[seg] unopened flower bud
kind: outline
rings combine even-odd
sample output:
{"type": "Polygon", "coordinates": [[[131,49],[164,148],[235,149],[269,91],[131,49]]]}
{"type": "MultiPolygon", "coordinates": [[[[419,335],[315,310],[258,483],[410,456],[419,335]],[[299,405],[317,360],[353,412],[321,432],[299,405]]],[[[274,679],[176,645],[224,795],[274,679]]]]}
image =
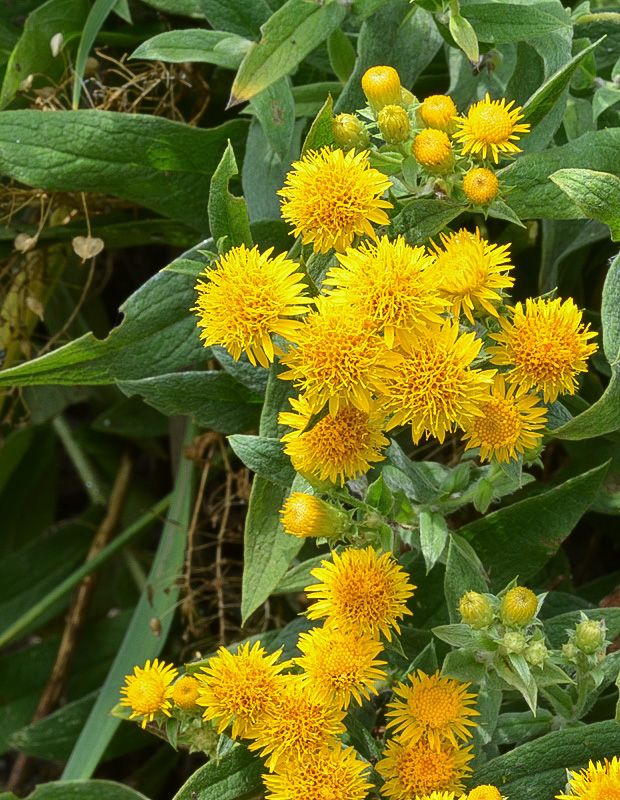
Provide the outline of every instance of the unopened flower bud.
{"type": "Polygon", "coordinates": [[[299,492],[294,492],[286,501],[280,513],[282,525],[286,532],[299,538],[314,537],[322,537],[330,539],[337,539],[349,529],[349,519],[346,513],[314,496],[299,492]]]}
{"type": "Polygon", "coordinates": [[[193,711],[198,709],[197,701],[199,694],[200,683],[197,679],[189,675],[184,675],[174,684],[171,697],[176,706],[187,711],[193,711]]]}
{"type": "Polygon", "coordinates": [[[549,654],[548,650],[542,641],[538,641],[531,644],[525,649],[524,654],[525,659],[531,666],[542,667],[549,654]]]}
{"type": "Polygon", "coordinates": [[[523,635],[518,632],[510,631],[505,634],[502,641],[503,646],[509,653],[520,654],[527,648],[527,641],[523,635]]]}
{"type": "Polygon", "coordinates": [[[434,174],[444,174],[452,169],[455,162],[449,137],[444,131],[428,128],[417,134],[413,144],[413,154],[417,161],[429,171],[434,174]]]}
{"type": "Polygon", "coordinates": [[[332,119],[332,133],[338,144],[342,145],[347,150],[355,148],[363,149],[368,146],[370,139],[369,135],[363,122],[353,114],[341,113],[332,119]]]}
{"type": "Polygon", "coordinates": [[[367,99],[369,107],[376,114],[380,111],[383,106],[393,104],[398,105],[401,101],[401,87],[400,78],[397,71],[393,68],[388,66],[376,66],[367,70],[362,79],[362,88],[367,99]]]}
{"type": "Polygon", "coordinates": [[[378,115],[377,121],[380,132],[385,142],[389,144],[398,144],[404,142],[409,138],[410,130],[410,121],[407,113],[404,108],[398,105],[386,105],[381,110],[378,115]]]}
{"type": "Polygon", "coordinates": [[[565,658],[570,661],[575,662],[577,659],[579,652],[577,648],[573,642],[566,642],[562,647],[562,653],[565,658]]]}
{"type": "Polygon", "coordinates": [[[447,133],[453,133],[456,127],[454,118],[457,116],[457,111],[453,101],[449,96],[441,95],[434,95],[425,99],[418,111],[419,116],[426,127],[441,130],[447,133]]]}
{"type": "Polygon", "coordinates": [[[605,629],[604,622],[600,622],[595,620],[588,619],[581,622],[577,625],[574,637],[575,646],[588,656],[593,654],[602,647],[605,637],[605,629]]]}
{"type": "Polygon", "coordinates": [[[464,622],[474,629],[479,630],[488,627],[493,621],[494,614],[492,606],[488,598],[484,595],[474,591],[469,591],[459,600],[459,610],[464,622]]]}
{"type": "Polygon", "coordinates": [[[468,171],[465,175],[463,181],[463,189],[466,196],[472,203],[480,206],[488,204],[497,196],[499,185],[498,179],[492,171],[486,168],[475,168],[468,171]]]}
{"type": "Polygon", "coordinates": [[[528,624],[533,618],[536,613],[538,604],[536,595],[530,590],[525,587],[518,586],[509,590],[503,597],[501,602],[500,611],[502,621],[505,625],[517,627],[522,627],[528,624]]]}
{"type": "Polygon", "coordinates": [[[491,785],[481,785],[471,790],[467,796],[467,800],[502,800],[502,796],[497,788],[491,785]]]}

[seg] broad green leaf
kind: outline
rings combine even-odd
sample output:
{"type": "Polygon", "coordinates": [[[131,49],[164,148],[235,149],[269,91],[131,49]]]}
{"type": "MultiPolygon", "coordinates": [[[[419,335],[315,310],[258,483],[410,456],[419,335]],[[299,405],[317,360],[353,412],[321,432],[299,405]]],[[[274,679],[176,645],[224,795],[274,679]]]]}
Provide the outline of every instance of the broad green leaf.
{"type": "Polygon", "coordinates": [[[594,121],[596,121],[601,114],[608,109],[613,107],[620,102],[620,90],[614,86],[603,86],[595,92],[592,102],[592,112],[594,121]]]}
{"type": "Polygon", "coordinates": [[[228,437],[232,449],[245,465],[257,474],[287,489],[291,486],[296,474],[291,464],[288,456],[284,454],[282,444],[278,439],[248,435],[236,434],[228,437]]]}
{"type": "Polygon", "coordinates": [[[209,63],[233,70],[238,69],[244,56],[252,44],[250,40],[232,33],[217,30],[193,29],[184,29],[161,33],[142,43],[131,55],[131,59],[159,60],[170,63],[199,62],[209,63]]]}
{"type": "Polygon", "coordinates": [[[524,41],[551,33],[559,29],[570,27],[570,18],[567,12],[565,20],[561,20],[552,14],[542,10],[531,4],[527,4],[503,2],[461,2],[461,14],[470,21],[480,41],[498,44],[512,42],[524,41]]]}
{"type": "Polygon", "coordinates": [[[280,159],[284,159],[290,150],[295,124],[295,105],[288,77],[282,77],[254,96],[250,101],[250,106],[260,123],[266,138],[272,149],[280,159]]]}
{"type": "Polygon", "coordinates": [[[607,227],[595,220],[581,221],[573,220],[569,221],[543,220],[542,225],[543,234],[542,239],[541,264],[538,287],[541,294],[548,292],[561,285],[561,277],[569,268],[568,264],[562,269],[562,262],[577,251],[599,241],[608,238],[609,234],[607,227]]]}
{"type": "Polygon", "coordinates": [[[74,83],[72,101],[72,108],[78,109],[83,80],[84,72],[87,60],[96,38],[109,14],[113,11],[119,0],[94,0],[83,28],[74,65],[74,83]]]}
{"type": "Polygon", "coordinates": [[[479,46],[476,34],[469,20],[459,14],[451,13],[449,21],[449,30],[455,42],[461,49],[472,63],[477,63],[479,59],[479,46]]]}
{"type": "MultiPolygon", "coordinates": [[[[144,402],[141,397],[136,396],[131,398],[124,398],[109,407],[91,422],[92,430],[101,431],[107,434],[135,439],[162,436],[169,434],[169,419],[144,402]]],[[[50,391],[50,387],[36,387],[39,392],[50,391]]]]}
{"type": "Polygon", "coordinates": [[[538,708],[535,718],[531,711],[523,712],[512,712],[499,715],[493,737],[494,743],[502,745],[511,744],[520,744],[530,739],[536,738],[551,732],[554,715],[546,709],[538,708]]]}
{"type": "Polygon", "coordinates": [[[460,215],[464,209],[457,205],[440,200],[430,199],[422,199],[409,202],[393,219],[391,229],[394,235],[402,234],[409,245],[420,245],[439,232],[450,222],[460,215]]]}
{"type": "Polygon", "coordinates": [[[43,114],[33,110],[5,111],[0,117],[0,173],[32,186],[57,191],[88,191],[114,195],[148,207],[165,216],[182,221],[205,234],[207,228],[206,185],[217,166],[229,139],[236,153],[242,153],[248,124],[240,119],[211,129],[201,129],[155,116],[90,110],[64,111],[43,114]]]}
{"type": "Polygon", "coordinates": [[[290,568],[285,574],[274,590],[272,594],[284,594],[297,593],[302,591],[308,586],[314,583],[315,579],[311,574],[312,570],[320,567],[323,561],[329,560],[330,556],[318,556],[302,562],[290,568]]]}
{"type": "Polygon", "coordinates": [[[149,5],[167,13],[206,19],[214,29],[231,32],[245,37],[254,38],[259,35],[260,28],[267,20],[272,12],[266,0],[245,0],[241,3],[237,0],[143,0],[149,5]]]}
{"type": "Polygon", "coordinates": [[[341,29],[337,28],[330,36],[327,42],[328,52],[330,63],[334,72],[343,84],[350,78],[355,62],[356,56],[356,52],[349,38],[341,29]]]}
{"type": "Polygon", "coordinates": [[[261,759],[256,754],[251,754],[245,746],[236,744],[223,758],[213,759],[198,769],[175,795],[173,800],[239,800],[246,797],[252,797],[259,793],[261,786],[261,775],[264,769],[261,759]]]}
{"type": "Polygon", "coordinates": [[[237,247],[243,244],[250,250],[253,246],[246,204],[244,198],[233,196],[229,190],[229,181],[239,173],[233,149],[229,141],[221,160],[211,180],[208,204],[209,223],[212,237],[217,244],[219,249],[222,245],[221,240],[224,239],[223,252],[227,251],[232,247],[237,247]]]}
{"type": "Polygon", "coordinates": [[[522,584],[538,572],[553,555],[591,504],[607,472],[608,464],[604,464],[577,477],[570,479],[558,487],[507,506],[459,529],[459,534],[470,542],[491,578],[493,589],[500,589],[517,576],[522,584]]]}
{"type": "Polygon", "coordinates": [[[325,99],[329,94],[336,99],[342,91],[342,86],[339,82],[329,81],[322,82],[292,87],[292,92],[295,103],[295,111],[296,117],[308,117],[315,118],[325,103],[325,99]]]}
{"type": "Polygon", "coordinates": [[[460,599],[469,591],[484,593],[488,591],[484,568],[477,554],[469,543],[461,536],[453,533],[450,537],[444,583],[444,590],[449,616],[452,623],[460,623],[461,617],[458,608],[460,599]]]}
{"type": "MultiPolygon", "coordinates": [[[[411,487],[413,499],[421,503],[430,503],[439,497],[441,490],[427,462],[417,462],[408,458],[395,440],[391,440],[391,444],[385,452],[388,463],[395,467],[406,476],[411,487]]],[[[391,478],[386,475],[386,481],[389,487],[393,488],[391,478]]],[[[398,486],[394,488],[403,488],[398,486]]]]}
{"type": "Polygon", "coordinates": [[[320,149],[325,146],[333,145],[335,141],[332,130],[332,119],[333,101],[330,93],[316,116],[304,141],[302,148],[302,156],[311,151],[320,149]]]}
{"type": "Polygon", "coordinates": [[[332,0],[322,4],[309,3],[304,0],[289,0],[261,27],[261,40],[252,47],[244,58],[234,82],[228,107],[248,100],[277,80],[293,71],[303,58],[329,37],[332,32],[340,25],[346,14],[345,8],[339,3],[332,0]]]}
{"type": "Polygon", "coordinates": [[[115,781],[101,780],[84,781],[80,780],[61,780],[42,784],[37,787],[32,794],[28,795],[28,800],[66,800],[70,798],[74,800],[149,800],[143,794],[115,781]]]}
{"type": "Polygon", "coordinates": [[[420,544],[423,556],[426,564],[427,572],[431,570],[443,552],[449,535],[447,525],[443,515],[426,509],[422,509],[419,516],[420,544]]]}
{"type": "Polygon", "coordinates": [[[596,219],[602,221],[610,228],[612,240],[617,242],[620,238],[620,178],[613,174],[586,169],[562,169],[550,175],[550,179],[579,207],[585,217],[596,219]]]}
{"type": "Polygon", "coordinates": [[[264,368],[259,365],[254,366],[250,363],[245,354],[236,362],[225,348],[216,345],[212,347],[213,354],[217,359],[226,372],[254,393],[263,396],[265,395],[269,373],[269,370],[264,368]]]}
{"type": "Polygon", "coordinates": [[[353,0],[351,8],[351,12],[354,19],[357,23],[362,22],[368,17],[372,16],[374,14],[383,6],[387,4],[390,0],[353,0]]]}

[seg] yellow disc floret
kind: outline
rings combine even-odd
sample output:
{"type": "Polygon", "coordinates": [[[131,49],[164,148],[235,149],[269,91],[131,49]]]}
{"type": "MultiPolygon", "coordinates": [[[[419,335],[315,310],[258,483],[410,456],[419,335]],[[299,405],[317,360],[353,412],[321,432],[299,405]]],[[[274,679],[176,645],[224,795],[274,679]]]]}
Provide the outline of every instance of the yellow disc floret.
{"type": "Polygon", "coordinates": [[[500,153],[513,154],[521,151],[514,142],[520,139],[519,134],[528,133],[531,125],[517,122],[523,117],[520,106],[511,110],[514,100],[506,105],[506,99],[491,101],[488,92],[485,99],[473,105],[464,119],[457,119],[457,125],[461,129],[453,136],[463,147],[463,154],[470,152],[474,155],[480,154],[486,160],[488,152],[496,164],[500,153]]]}
{"type": "Polygon", "coordinates": [[[522,627],[528,624],[534,617],[537,611],[538,603],[536,595],[529,588],[518,586],[509,590],[502,598],[500,608],[500,614],[503,624],[514,627],[522,627]]]}
{"type": "Polygon", "coordinates": [[[435,173],[440,173],[448,171],[454,165],[454,160],[450,140],[448,136],[444,131],[432,128],[428,128],[418,133],[413,144],[413,154],[417,161],[428,170],[435,173]]]}
{"type": "Polygon", "coordinates": [[[471,202],[478,206],[488,205],[496,197],[499,189],[499,182],[494,172],[486,168],[478,167],[470,170],[466,173],[463,179],[463,189],[466,196],[471,202]]]}
{"type": "Polygon", "coordinates": [[[498,789],[491,785],[481,785],[470,790],[466,800],[502,800],[502,796],[498,789]]]}
{"type": "Polygon", "coordinates": [[[132,711],[130,719],[141,718],[142,729],[146,727],[147,722],[152,722],[158,711],[170,717],[171,704],[170,699],[172,693],[171,682],[177,677],[178,672],[172,665],[168,665],[155,659],[152,664],[149,659],[143,668],[135,667],[133,675],[126,676],[125,680],[126,684],[121,690],[122,698],[120,702],[121,706],[129,707],[132,711]]]}
{"type": "Polygon", "coordinates": [[[377,114],[385,105],[401,103],[401,86],[399,74],[393,67],[387,66],[376,66],[367,70],[362,78],[362,88],[371,109],[377,114]]]}
{"type": "Polygon", "coordinates": [[[428,128],[432,128],[444,131],[450,133],[454,128],[457,111],[454,102],[449,96],[443,95],[433,95],[426,98],[418,110],[418,113],[424,123],[428,128]]]}

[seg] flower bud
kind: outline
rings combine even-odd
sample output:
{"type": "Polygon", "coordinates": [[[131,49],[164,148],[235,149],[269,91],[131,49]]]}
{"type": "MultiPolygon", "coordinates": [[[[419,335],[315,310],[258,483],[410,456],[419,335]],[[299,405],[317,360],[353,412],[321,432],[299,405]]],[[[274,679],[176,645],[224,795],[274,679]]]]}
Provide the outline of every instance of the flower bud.
{"type": "Polygon", "coordinates": [[[464,622],[474,629],[479,630],[487,627],[492,624],[494,615],[492,606],[488,598],[483,594],[473,591],[469,591],[459,600],[459,610],[464,622]]]}
{"type": "Polygon", "coordinates": [[[398,144],[404,142],[409,138],[410,130],[410,121],[407,112],[400,105],[386,105],[381,110],[378,115],[377,121],[380,132],[385,142],[389,144],[398,144]]]}
{"type": "Polygon", "coordinates": [[[527,646],[527,641],[523,635],[519,632],[509,631],[503,637],[502,643],[507,652],[517,654],[523,653],[527,646]]]}
{"type": "Polygon", "coordinates": [[[450,141],[446,133],[437,129],[428,128],[417,134],[413,144],[413,154],[417,161],[429,171],[434,174],[443,174],[451,170],[454,164],[454,158],[450,141]]]}
{"type": "Polygon", "coordinates": [[[562,646],[562,653],[565,658],[570,661],[576,662],[579,652],[577,648],[574,643],[569,641],[562,646]]]}
{"type": "Polygon", "coordinates": [[[509,590],[503,597],[501,601],[500,612],[502,622],[506,625],[516,627],[522,627],[528,624],[532,619],[536,613],[538,604],[536,596],[533,592],[525,587],[518,586],[509,590]]]}
{"type": "Polygon", "coordinates": [[[330,539],[337,539],[349,529],[349,519],[346,513],[312,495],[305,494],[301,492],[294,492],[286,501],[281,511],[281,523],[286,532],[299,538],[314,537],[322,537],[330,539]]]}
{"type": "Polygon", "coordinates": [[[454,119],[457,115],[457,111],[453,101],[449,96],[441,95],[434,95],[425,99],[418,111],[419,116],[426,127],[441,130],[447,133],[453,133],[456,127],[454,119]]]}
{"type": "Polygon", "coordinates": [[[197,679],[189,675],[184,675],[173,685],[171,697],[176,706],[184,710],[189,711],[199,710],[196,701],[199,696],[200,683],[197,679]]]}
{"type": "Polygon", "coordinates": [[[397,71],[393,68],[388,66],[376,66],[367,70],[362,79],[362,88],[372,111],[376,114],[380,111],[383,106],[392,104],[396,105],[401,102],[401,87],[400,78],[397,71]]]}
{"type": "Polygon", "coordinates": [[[542,641],[538,641],[531,644],[525,649],[524,654],[525,659],[531,666],[542,667],[549,654],[548,650],[542,641]]]}
{"type": "Polygon", "coordinates": [[[354,148],[363,149],[368,146],[370,139],[369,135],[363,122],[353,114],[341,113],[332,119],[332,132],[335,139],[344,149],[349,150],[354,148]]]}
{"type": "Polygon", "coordinates": [[[484,168],[475,168],[468,171],[465,175],[463,181],[463,189],[466,196],[471,202],[479,206],[489,204],[497,195],[499,187],[499,183],[497,178],[491,170],[484,168]]]}
{"type": "Polygon", "coordinates": [[[467,796],[467,800],[502,800],[502,796],[497,788],[491,785],[481,785],[471,790],[467,796]]]}
{"type": "Polygon", "coordinates": [[[579,623],[576,628],[574,638],[574,642],[577,648],[587,655],[591,655],[601,648],[604,642],[605,636],[605,623],[594,620],[588,619],[579,623]]]}

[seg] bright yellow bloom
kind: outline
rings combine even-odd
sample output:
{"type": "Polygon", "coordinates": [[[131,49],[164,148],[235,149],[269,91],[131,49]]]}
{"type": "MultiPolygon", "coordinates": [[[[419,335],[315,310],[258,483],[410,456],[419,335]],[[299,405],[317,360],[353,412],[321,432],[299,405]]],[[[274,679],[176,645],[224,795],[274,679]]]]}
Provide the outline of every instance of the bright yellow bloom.
{"type": "Polygon", "coordinates": [[[272,247],[261,254],[256,247],[249,251],[245,245],[233,248],[220,257],[218,265],[201,274],[207,281],[199,280],[195,288],[198,292],[197,305],[190,310],[197,312],[200,337],[206,346],[214,344],[223,345],[236,361],[244,350],[253,365],[259,363],[266,368],[280,350],[272,342],[271,336],[275,333],[289,339],[301,323],[290,318],[306,312],[306,304],[312,302],[310,298],[301,296],[306,287],[297,264],[285,258],[283,253],[271,259],[272,247]]]}
{"type": "Polygon", "coordinates": [[[193,711],[198,709],[197,700],[199,696],[200,684],[198,680],[190,675],[184,675],[176,682],[172,688],[172,692],[171,697],[176,706],[184,710],[193,711]]]}
{"type": "Polygon", "coordinates": [[[357,759],[355,751],[351,748],[344,749],[340,746],[335,749],[324,749],[317,753],[308,753],[297,761],[290,761],[273,774],[262,776],[267,789],[271,794],[267,795],[266,800],[364,800],[370,788],[364,775],[369,765],[357,759]]]}
{"type": "Polygon", "coordinates": [[[346,513],[314,496],[300,492],[293,492],[285,502],[280,512],[282,526],[286,532],[299,538],[314,537],[322,537],[330,539],[337,539],[350,528],[349,518],[346,513]]]}
{"type": "Polygon", "coordinates": [[[467,800],[502,800],[502,796],[497,788],[491,785],[480,785],[470,791],[467,797],[467,800]]]}
{"type": "Polygon", "coordinates": [[[470,683],[464,684],[456,680],[440,676],[438,671],[430,677],[419,669],[417,675],[413,673],[409,675],[411,685],[400,683],[394,687],[394,693],[400,698],[387,705],[390,710],[386,715],[390,720],[387,727],[394,727],[399,741],[416,742],[423,738],[428,739],[431,748],[439,750],[448,742],[455,747],[459,746],[458,739],[465,739],[472,735],[468,728],[478,724],[468,718],[480,714],[469,705],[476,700],[477,695],[465,692],[470,683]]]}
{"type": "Polygon", "coordinates": [[[382,432],[386,414],[376,410],[374,403],[369,413],[352,407],[342,406],[334,416],[326,414],[311,429],[305,430],[313,415],[312,409],[304,397],[289,400],[295,412],[282,412],[278,418],[280,423],[294,429],[282,437],[285,453],[290,456],[294,468],[299,472],[344,485],[345,481],[367,472],[373,463],[383,460],[385,456],[380,451],[390,444],[382,432]]]}
{"type": "Polygon", "coordinates": [[[513,269],[508,251],[509,245],[500,246],[491,244],[480,236],[478,228],[473,234],[464,229],[450,235],[440,234],[441,247],[433,243],[436,258],[434,270],[437,288],[451,304],[451,310],[456,318],[463,311],[470,322],[474,324],[473,313],[480,313],[498,316],[495,306],[503,301],[499,290],[513,286],[514,279],[503,273],[513,269]]]}
{"type": "Polygon", "coordinates": [[[526,625],[532,620],[536,613],[538,605],[538,601],[536,595],[529,588],[518,586],[509,590],[502,598],[500,608],[501,621],[510,626],[521,627],[526,625]]]}
{"type": "Polygon", "coordinates": [[[277,193],[286,199],[281,208],[282,217],[294,227],[294,236],[301,234],[304,244],[312,242],[315,252],[327,253],[331,247],[342,253],[352,244],[355,235],[375,237],[373,225],[384,225],[390,222],[384,209],[392,208],[392,204],[380,198],[391,185],[391,181],[378,171],[370,167],[366,150],[357,154],[352,150],[345,154],[339,149],[333,151],[327,148],[305,154],[301,161],[295,162],[287,176],[287,184],[277,193]]]}
{"type": "Polygon", "coordinates": [[[560,393],[573,394],[577,387],[576,375],[587,370],[586,359],[598,349],[596,344],[587,341],[597,334],[589,330],[589,324],[584,327],[581,314],[571,297],[563,303],[560,298],[549,300],[541,298],[534,300],[530,298],[526,302],[525,311],[521,303],[516,303],[511,320],[500,318],[501,333],[491,335],[500,345],[489,348],[494,365],[511,365],[511,370],[505,374],[507,382],[521,384],[527,390],[542,391],[545,403],[555,401],[560,393]]]}
{"type": "Polygon", "coordinates": [[[276,663],[282,651],[269,655],[258,641],[251,647],[247,642],[237,647],[237,653],[233,654],[223,647],[196,676],[201,684],[198,705],[206,707],[202,715],[206,720],[218,719],[218,733],[222,733],[232,721],[232,738],[252,736],[267,707],[281,691],[286,679],[280,672],[290,666],[291,662],[276,663]]]}
{"type": "Polygon", "coordinates": [[[453,136],[463,147],[463,155],[470,151],[475,155],[479,153],[486,159],[488,150],[496,164],[500,153],[512,154],[522,152],[513,142],[520,140],[518,134],[528,133],[530,129],[530,124],[516,123],[524,116],[520,113],[521,107],[510,110],[515,101],[506,104],[506,99],[491,101],[488,92],[485,99],[473,105],[464,119],[457,119],[457,124],[461,129],[453,136]]]}
{"type": "Polygon", "coordinates": [[[309,598],[315,601],[306,612],[309,619],[327,618],[327,624],[362,634],[367,632],[377,637],[381,632],[391,642],[391,626],[400,632],[398,621],[406,614],[412,613],[406,606],[406,602],[413,594],[415,587],[409,583],[408,577],[389,552],[378,556],[375,550],[370,546],[363,550],[345,549],[340,556],[333,552],[333,562],[321,561],[322,567],[314,569],[311,573],[320,583],[306,587],[306,592],[309,598]]]}
{"type": "Polygon", "coordinates": [[[459,334],[458,320],[448,320],[440,327],[426,331],[406,352],[406,358],[392,369],[390,376],[385,381],[385,391],[378,397],[385,411],[394,414],[386,427],[390,428],[411,423],[413,440],[416,444],[424,434],[434,436],[442,443],[446,435],[458,425],[463,426],[471,416],[480,414],[479,405],[488,395],[488,386],[492,381],[495,372],[471,369],[470,365],[478,355],[482,342],[475,338],[475,333],[459,334]]]}
{"type": "Polygon", "coordinates": [[[508,462],[526,451],[535,449],[542,439],[542,433],[546,420],[547,409],[538,405],[539,399],[536,394],[529,394],[521,387],[514,385],[507,389],[503,375],[496,375],[490,396],[479,405],[481,416],[472,417],[464,426],[464,439],[467,443],[465,450],[480,446],[480,458],[485,461],[493,458],[499,462],[508,462]]]}
{"type": "Polygon", "coordinates": [[[256,729],[254,742],[248,745],[251,750],[260,750],[262,756],[267,756],[266,764],[269,770],[280,769],[291,760],[313,755],[323,748],[335,745],[337,736],[345,731],[343,721],[345,712],[325,703],[307,687],[303,685],[298,675],[287,675],[281,689],[276,696],[272,698],[256,729]]]}
{"type": "Polygon", "coordinates": [[[361,705],[363,698],[370,699],[370,692],[378,694],[373,684],[386,678],[386,673],[378,667],[386,664],[376,658],[383,649],[380,642],[371,634],[327,626],[322,628],[314,628],[310,632],[300,634],[297,646],[304,656],[294,660],[304,671],[301,678],[303,684],[309,686],[315,695],[322,698],[325,703],[332,704],[338,708],[347,708],[354,701],[361,705]]]}
{"type": "Polygon", "coordinates": [[[333,300],[352,310],[361,317],[369,319],[377,330],[383,330],[385,342],[390,349],[396,341],[405,343],[413,338],[430,323],[442,323],[440,315],[449,304],[439,296],[436,286],[437,282],[432,266],[434,262],[433,256],[428,255],[423,247],[410,247],[400,235],[392,242],[386,237],[379,237],[376,244],[362,243],[358,249],[348,249],[346,254],[337,256],[341,266],[329,269],[323,285],[336,287],[327,293],[333,300]]]}
{"type": "Polygon", "coordinates": [[[426,739],[407,743],[398,742],[392,739],[388,743],[382,760],[377,763],[376,769],[386,780],[381,792],[391,800],[409,800],[417,795],[427,795],[433,792],[459,792],[463,790],[463,779],[471,770],[467,763],[474,757],[469,748],[460,749],[447,746],[438,751],[432,748],[426,739]]]}
{"type": "Polygon", "coordinates": [[[399,74],[393,67],[387,66],[375,66],[367,70],[364,74],[361,82],[363,91],[370,107],[376,114],[384,105],[395,104],[401,103],[401,86],[399,74]]]}
{"type": "Polygon", "coordinates": [[[469,591],[459,600],[459,612],[461,613],[464,623],[477,630],[487,627],[493,622],[494,616],[493,608],[488,598],[483,594],[473,591],[469,591]]]}
{"type": "Polygon", "coordinates": [[[332,132],[336,141],[347,150],[353,148],[366,148],[371,140],[364,124],[355,114],[341,113],[332,119],[332,132]]]}
{"type": "Polygon", "coordinates": [[[398,105],[386,105],[380,111],[377,118],[377,123],[381,134],[385,142],[389,144],[398,144],[404,142],[409,138],[410,132],[410,120],[408,114],[402,106],[398,105]]]}
{"type": "Polygon", "coordinates": [[[571,772],[569,782],[570,794],[562,794],[556,795],[557,800],[620,800],[620,759],[615,755],[610,762],[604,758],[604,763],[590,761],[588,767],[578,772],[571,772]]]}
{"type": "Polygon", "coordinates": [[[290,369],[278,377],[287,380],[293,380],[316,414],[328,402],[330,415],[334,416],[341,406],[351,405],[369,413],[372,407],[372,395],[381,385],[381,379],[387,372],[386,368],[399,359],[397,355],[390,352],[382,338],[370,323],[354,312],[329,298],[316,297],[317,311],[308,313],[303,325],[293,338],[291,350],[282,357],[282,363],[290,369]]]}
{"type": "Polygon", "coordinates": [[[147,722],[152,722],[158,711],[170,717],[172,687],[171,689],[170,684],[178,675],[178,671],[172,666],[154,659],[153,664],[148,659],[144,668],[134,667],[134,674],[125,677],[125,685],[121,690],[121,697],[120,705],[132,708],[130,719],[141,718],[141,727],[145,729],[147,722]]]}
{"type": "Polygon", "coordinates": [[[426,98],[418,110],[419,115],[427,127],[441,130],[447,133],[451,133],[454,126],[454,119],[457,115],[457,111],[453,101],[449,96],[441,95],[434,95],[426,98]]]}
{"type": "Polygon", "coordinates": [[[445,172],[452,166],[454,162],[451,144],[448,136],[444,131],[433,128],[427,128],[418,133],[413,143],[412,149],[415,159],[423,166],[432,172],[445,172]]]}
{"type": "Polygon", "coordinates": [[[429,794],[426,794],[422,796],[418,795],[413,800],[468,800],[468,798],[460,793],[451,792],[436,792],[434,791],[429,794]]]}
{"type": "Polygon", "coordinates": [[[466,196],[470,201],[479,206],[489,204],[497,195],[499,188],[499,182],[495,174],[491,170],[481,167],[470,169],[463,178],[463,189],[466,196]]]}

